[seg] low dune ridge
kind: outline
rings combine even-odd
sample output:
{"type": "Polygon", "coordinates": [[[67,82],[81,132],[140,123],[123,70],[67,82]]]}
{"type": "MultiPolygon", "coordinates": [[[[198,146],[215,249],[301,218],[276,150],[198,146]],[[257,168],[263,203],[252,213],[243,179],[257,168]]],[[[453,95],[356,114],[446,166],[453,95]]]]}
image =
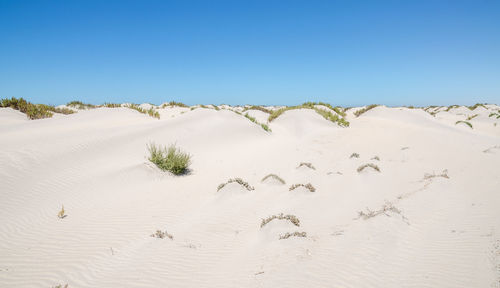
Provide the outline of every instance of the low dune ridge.
{"type": "Polygon", "coordinates": [[[62,105],[57,108],[73,109],[73,115],[54,112],[51,117],[33,120],[11,107],[0,107],[0,287],[110,287],[485,287],[498,287],[500,279],[500,210],[499,175],[500,151],[500,106],[493,104],[439,107],[388,107],[381,105],[336,109],[341,115],[327,106],[315,103],[286,111],[270,122],[268,112],[284,108],[276,106],[185,105],[178,102],[167,102],[161,105],[141,104],[135,110],[123,105],[62,105]],[[167,148],[171,144],[190,154],[188,173],[177,174],[162,171],[149,161],[148,142],[167,148]],[[348,127],[324,118],[312,108],[332,111],[350,123],[348,127]],[[245,117],[245,113],[257,120],[257,125],[245,117]],[[269,132],[259,125],[269,125],[269,132]]]}

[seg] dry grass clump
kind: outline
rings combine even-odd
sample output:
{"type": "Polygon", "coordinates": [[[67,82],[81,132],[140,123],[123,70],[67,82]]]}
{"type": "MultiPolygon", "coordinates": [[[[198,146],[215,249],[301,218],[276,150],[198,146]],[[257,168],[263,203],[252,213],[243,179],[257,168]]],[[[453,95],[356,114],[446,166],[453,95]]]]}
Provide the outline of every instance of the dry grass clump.
{"type": "Polygon", "coordinates": [[[243,179],[239,178],[234,178],[230,179],[225,183],[220,184],[217,189],[217,192],[221,190],[226,185],[234,182],[239,184],[245,188],[249,191],[255,190],[254,189],[254,187],[250,186],[249,183],[245,182],[243,179]]]}
{"type": "Polygon", "coordinates": [[[271,114],[271,111],[268,109],[261,106],[260,106],[253,105],[249,107],[245,107],[243,110],[243,112],[245,112],[249,110],[258,110],[268,114],[271,114]]]}
{"type": "Polygon", "coordinates": [[[164,171],[169,171],[176,175],[180,175],[186,173],[187,169],[191,162],[191,155],[183,152],[179,149],[173,144],[168,147],[169,148],[156,146],[154,143],[150,143],[147,147],[150,154],[148,159],[153,163],[159,168],[164,171]]]}
{"type": "Polygon", "coordinates": [[[311,169],[316,170],[315,168],[311,163],[307,162],[301,162],[297,168],[297,169],[303,166],[305,166],[311,169]]]}
{"type": "Polygon", "coordinates": [[[368,106],[362,109],[355,111],[354,114],[357,118],[358,117],[368,111],[380,105],[376,104],[371,104],[373,105],[368,105],[368,106]]]}
{"type": "Polygon", "coordinates": [[[380,158],[377,156],[373,156],[375,157],[371,158],[371,160],[375,160],[380,161],[380,158]]]}
{"type": "Polygon", "coordinates": [[[378,172],[380,172],[380,168],[376,165],[372,163],[367,163],[369,164],[365,164],[359,167],[358,167],[357,171],[358,173],[362,172],[365,168],[369,167],[377,171],[378,172]]]}
{"type": "Polygon", "coordinates": [[[315,192],[316,190],[314,186],[313,187],[311,183],[306,183],[308,184],[295,184],[290,187],[289,190],[290,191],[294,190],[299,187],[304,187],[310,191],[311,192],[315,192]]]}
{"type": "Polygon", "coordinates": [[[129,104],[131,105],[127,105],[126,107],[137,111],[144,114],[148,114],[151,117],[155,118],[160,119],[160,115],[158,111],[156,111],[152,106],[151,108],[147,110],[140,107],[136,104],[129,104]]]}
{"type": "Polygon", "coordinates": [[[265,226],[265,225],[273,220],[277,219],[280,220],[287,220],[291,222],[293,224],[298,227],[300,227],[300,220],[294,215],[289,215],[291,214],[285,215],[282,213],[279,214],[270,216],[265,219],[262,219],[261,225],[260,226],[261,228],[265,226]]]}
{"type": "Polygon", "coordinates": [[[81,110],[88,109],[90,109],[96,108],[96,106],[91,104],[87,104],[80,101],[72,101],[68,103],[65,105],[71,107],[81,110]]]}
{"type": "Polygon", "coordinates": [[[424,180],[432,179],[437,177],[441,177],[444,178],[449,179],[449,178],[448,174],[447,176],[448,170],[443,170],[441,174],[437,174],[433,173],[433,174],[426,173],[424,176],[424,180]]]}
{"type": "Polygon", "coordinates": [[[57,285],[52,287],[55,288],[68,288],[69,287],[68,284],[65,284],[64,286],[61,284],[57,285]]]}
{"type": "Polygon", "coordinates": [[[280,182],[280,183],[285,184],[285,182],[282,178],[275,174],[268,174],[268,175],[264,177],[261,181],[262,182],[264,182],[266,179],[271,178],[275,179],[280,182]]]}
{"type": "MultiPolygon", "coordinates": [[[[272,132],[272,131],[268,126],[268,125],[258,122],[255,118],[251,116],[247,113],[245,113],[244,116],[252,122],[256,124],[261,126],[264,130],[268,132],[272,132]]],[[[236,111],[235,111],[236,113],[241,115],[242,114],[236,111]]]]}
{"type": "Polygon", "coordinates": [[[448,106],[448,108],[444,111],[448,112],[452,109],[460,107],[459,105],[450,105],[452,106],[448,106]]]}
{"type": "Polygon", "coordinates": [[[458,123],[463,123],[467,125],[472,129],[473,129],[473,127],[471,123],[466,121],[464,121],[460,120],[456,122],[455,125],[460,124],[458,123]]]}
{"type": "Polygon", "coordinates": [[[172,240],[173,240],[173,235],[172,235],[168,233],[167,232],[167,231],[164,232],[160,230],[157,230],[156,232],[150,235],[150,237],[159,238],[159,239],[163,239],[167,237],[172,240]]]}
{"type": "Polygon", "coordinates": [[[361,156],[357,153],[352,153],[349,158],[358,158],[361,156]]]}
{"type": "Polygon", "coordinates": [[[368,208],[366,208],[366,212],[364,211],[359,211],[357,220],[358,219],[368,220],[368,219],[381,215],[385,215],[389,217],[390,217],[389,212],[391,212],[402,216],[403,220],[409,225],[408,221],[406,217],[402,215],[402,211],[397,208],[390,202],[386,202],[379,210],[373,211],[368,208]]]}
{"type": "Polygon", "coordinates": [[[18,110],[23,113],[27,115],[30,120],[49,118],[53,116],[53,113],[70,114],[76,113],[72,110],[67,108],[57,108],[53,106],[42,104],[34,104],[25,100],[26,99],[13,97],[10,99],[2,99],[0,102],[0,107],[9,107],[13,109],[18,110]]]}
{"type": "Polygon", "coordinates": [[[290,233],[288,232],[283,235],[281,235],[279,236],[279,240],[287,239],[291,237],[307,237],[307,233],[305,232],[300,232],[296,231],[292,233],[290,233]]]}

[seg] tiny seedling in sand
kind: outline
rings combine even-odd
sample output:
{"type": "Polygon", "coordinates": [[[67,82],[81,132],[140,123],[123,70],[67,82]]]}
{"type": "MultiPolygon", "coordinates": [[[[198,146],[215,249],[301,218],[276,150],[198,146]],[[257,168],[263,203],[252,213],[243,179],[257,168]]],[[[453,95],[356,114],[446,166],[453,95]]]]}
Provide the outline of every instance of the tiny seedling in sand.
{"type": "Polygon", "coordinates": [[[159,168],[164,171],[168,171],[176,175],[180,175],[186,173],[187,169],[191,162],[191,156],[188,154],[183,152],[174,145],[170,145],[168,148],[156,146],[154,143],[148,144],[148,148],[150,155],[148,159],[153,163],[159,168]]]}
{"type": "Polygon", "coordinates": [[[299,187],[304,187],[310,191],[310,192],[314,192],[316,191],[315,187],[313,187],[311,183],[306,183],[308,184],[296,184],[292,185],[289,189],[289,191],[291,191],[299,187]]]}
{"type": "Polygon", "coordinates": [[[172,235],[168,233],[167,232],[167,231],[164,232],[160,230],[157,230],[156,232],[150,235],[150,237],[159,238],[159,239],[163,239],[167,237],[172,240],[173,240],[173,235],[172,235]]]}
{"type": "Polygon", "coordinates": [[[364,169],[369,167],[370,168],[374,169],[375,171],[380,172],[380,168],[376,165],[372,163],[367,163],[369,164],[365,164],[359,167],[358,167],[357,171],[358,173],[363,171],[364,169]]]}
{"type": "Polygon", "coordinates": [[[62,219],[66,217],[64,206],[62,206],[62,208],[59,212],[57,216],[58,216],[58,218],[62,219]]]}
{"type": "Polygon", "coordinates": [[[273,220],[277,219],[280,220],[287,220],[291,222],[293,224],[298,227],[300,227],[300,220],[294,215],[289,215],[291,214],[285,215],[282,213],[279,214],[270,216],[265,219],[262,219],[261,226],[260,225],[261,228],[265,226],[265,225],[273,220]]]}
{"type": "Polygon", "coordinates": [[[371,160],[375,160],[380,161],[380,158],[377,156],[373,156],[375,157],[371,158],[371,160]]]}
{"type": "Polygon", "coordinates": [[[358,158],[361,156],[357,153],[352,153],[349,158],[358,158]]]}
{"type": "Polygon", "coordinates": [[[283,235],[281,235],[279,236],[279,240],[287,239],[291,237],[307,237],[307,236],[306,232],[301,232],[295,231],[297,232],[290,233],[288,232],[283,235]]]}
{"type": "Polygon", "coordinates": [[[220,184],[217,189],[217,191],[219,191],[228,184],[234,182],[239,184],[245,188],[249,191],[255,190],[254,189],[254,187],[250,186],[249,183],[245,182],[243,179],[239,178],[233,178],[235,179],[230,179],[225,183],[220,184]]]}
{"type": "Polygon", "coordinates": [[[272,178],[278,181],[283,184],[285,184],[285,182],[282,178],[275,174],[270,174],[266,176],[260,181],[263,182],[267,179],[270,178],[272,178]]]}
{"type": "Polygon", "coordinates": [[[301,162],[297,168],[301,168],[299,167],[305,166],[311,169],[316,170],[314,166],[310,163],[306,162],[301,162]]]}

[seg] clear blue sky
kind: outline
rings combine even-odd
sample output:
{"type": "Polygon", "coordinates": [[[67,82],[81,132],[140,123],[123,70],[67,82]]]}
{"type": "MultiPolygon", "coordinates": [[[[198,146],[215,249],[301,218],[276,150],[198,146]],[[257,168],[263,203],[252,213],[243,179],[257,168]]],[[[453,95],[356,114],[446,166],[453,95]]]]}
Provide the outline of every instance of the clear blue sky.
{"type": "Polygon", "coordinates": [[[479,102],[500,103],[500,1],[270,1],[44,1],[0,0],[0,98],[23,97],[37,103],[60,104],[75,100],[99,104],[105,102],[151,102],[157,104],[172,100],[193,104],[199,103],[256,104],[296,104],[308,101],[324,101],[337,105],[358,105],[376,103],[389,105],[468,104],[479,102]]]}

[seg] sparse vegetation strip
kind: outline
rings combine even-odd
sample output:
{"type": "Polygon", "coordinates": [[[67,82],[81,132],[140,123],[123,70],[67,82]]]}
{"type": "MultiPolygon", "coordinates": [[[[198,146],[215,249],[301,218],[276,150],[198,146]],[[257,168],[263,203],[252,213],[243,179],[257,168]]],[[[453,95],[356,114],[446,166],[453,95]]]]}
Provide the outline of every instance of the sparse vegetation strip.
{"type": "Polygon", "coordinates": [[[217,191],[219,191],[227,185],[227,184],[232,183],[237,183],[245,188],[249,191],[255,190],[254,189],[254,187],[253,187],[248,183],[242,179],[240,178],[234,178],[230,179],[225,183],[220,184],[217,189],[217,191]]]}
{"type": "Polygon", "coordinates": [[[298,227],[300,227],[300,220],[294,215],[289,214],[285,215],[282,213],[279,214],[270,216],[264,219],[262,219],[260,227],[262,228],[263,227],[270,222],[276,219],[281,220],[285,220],[289,221],[294,225],[298,227]]]}
{"type": "Polygon", "coordinates": [[[369,168],[368,167],[373,169],[377,171],[378,172],[380,172],[380,168],[376,165],[372,163],[368,163],[363,165],[359,167],[358,167],[357,171],[358,173],[362,172],[365,168],[369,168]]]}
{"type": "Polygon", "coordinates": [[[282,178],[275,174],[268,174],[268,175],[264,177],[261,181],[262,182],[264,182],[266,179],[271,178],[275,179],[280,182],[280,183],[285,184],[285,182],[282,178]]]}
{"type": "Polygon", "coordinates": [[[290,191],[294,190],[299,187],[304,187],[310,191],[311,192],[315,192],[316,190],[314,186],[310,183],[306,183],[308,184],[295,184],[290,187],[289,190],[290,191]]]}
{"type": "Polygon", "coordinates": [[[296,231],[292,233],[290,233],[288,232],[283,235],[281,235],[279,236],[279,240],[282,240],[287,239],[291,237],[307,237],[307,233],[305,232],[300,232],[296,231]]]}

